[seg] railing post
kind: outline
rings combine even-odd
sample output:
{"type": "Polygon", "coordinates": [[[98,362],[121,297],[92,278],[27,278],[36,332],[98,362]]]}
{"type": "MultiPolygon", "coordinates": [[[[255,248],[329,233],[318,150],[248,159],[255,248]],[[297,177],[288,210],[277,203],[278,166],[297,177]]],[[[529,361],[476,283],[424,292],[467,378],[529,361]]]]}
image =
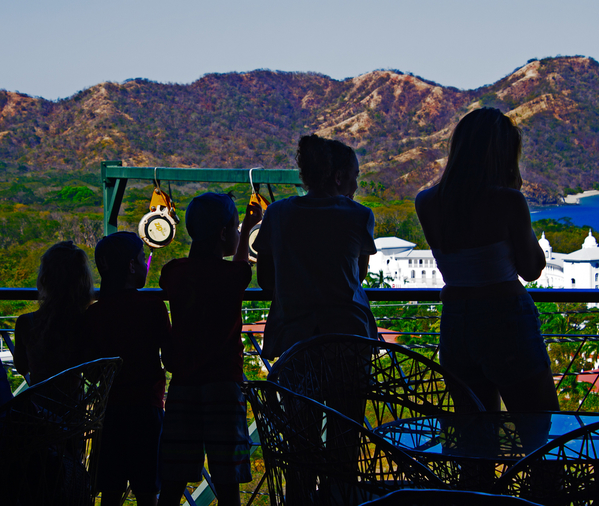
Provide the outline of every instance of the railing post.
{"type": "Polygon", "coordinates": [[[108,235],[118,230],[117,222],[118,218],[118,214],[128,180],[124,178],[111,178],[107,177],[106,170],[106,166],[122,166],[122,161],[105,161],[101,163],[101,176],[103,187],[104,223],[104,235],[108,235]]]}

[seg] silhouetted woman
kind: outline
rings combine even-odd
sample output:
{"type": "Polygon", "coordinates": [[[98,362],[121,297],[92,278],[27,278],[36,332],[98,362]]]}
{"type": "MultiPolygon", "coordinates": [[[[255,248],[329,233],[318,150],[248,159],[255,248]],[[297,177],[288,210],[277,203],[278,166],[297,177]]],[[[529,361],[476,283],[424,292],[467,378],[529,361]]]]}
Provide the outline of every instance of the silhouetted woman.
{"type": "Polygon", "coordinates": [[[18,316],[15,328],[15,347],[14,364],[20,374],[24,375],[29,373],[32,384],[38,383],[66,369],[84,363],[88,352],[82,340],[82,323],[84,312],[91,302],[93,294],[93,280],[86,253],[74,245],[72,241],[58,243],[49,248],[42,257],[37,280],[37,286],[39,294],[39,311],[18,316]]]}
{"type": "Polygon", "coordinates": [[[532,229],[529,211],[524,197],[520,191],[522,181],[518,163],[521,151],[521,133],[509,118],[496,109],[482,108],[469,113],[458,124],[453,133],[447,165],[439,184],[420,193],[416,199],[416,209],[426,237],[445,282],[441,295],[443,306],[440,342],[440,360],[443,365],[469,385],[488,410],[500,410],[500,395],[509,411],[559,410],[548,354],[541,335],[537,309],[517,276],[527,281],[537,280],[545,266],[545,258],[532,229]]]}
{"type": "Polygon", "coordinates": [[[270,205],[266,211],[254,248],[258,251],[258,281],[261,287],[274,290],[273,300],[265,330],[263,357],[270,359],[280,355],[294,344],[315,335],[329,333],[345,333],[377,338],[377,328],[361,283],[367,274],[369,255],[376,253],[373,236],[374,228],[374,217],[371,210],[353,201],[359,170],[358,160],[352,148],[340,142],[311,135],[300,138],[296,158],[302,180],[308,189],[307,195],[280,200],[270,205]]]}

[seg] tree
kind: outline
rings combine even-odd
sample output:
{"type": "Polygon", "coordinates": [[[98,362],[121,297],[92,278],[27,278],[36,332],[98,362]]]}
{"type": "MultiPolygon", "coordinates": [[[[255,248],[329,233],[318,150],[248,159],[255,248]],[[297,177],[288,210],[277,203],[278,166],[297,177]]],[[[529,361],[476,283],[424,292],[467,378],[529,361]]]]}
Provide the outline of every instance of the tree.
{"type": "Polygon", "coordinates": [[[391,286],[388,282],[393,280],[393,278],[385,275],[381,269],[378,274],[368,273],[365,280],[364,279],[363,285],[367,288],[391,288],[391,286]]]}

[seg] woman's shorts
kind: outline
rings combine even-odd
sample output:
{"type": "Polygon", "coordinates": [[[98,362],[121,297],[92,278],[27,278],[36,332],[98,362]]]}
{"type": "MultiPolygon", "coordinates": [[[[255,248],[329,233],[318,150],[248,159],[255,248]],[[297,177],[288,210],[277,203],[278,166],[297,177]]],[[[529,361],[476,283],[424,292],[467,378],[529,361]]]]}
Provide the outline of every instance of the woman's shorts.
{"type": "Polygon", "coordinates": [[[515,385],[545,370],[551,363],[541,334],[537,308],[528,293],[511,297],[494,299],[449,301],[444,303],[441,321],[440,352],[440,363],[470,386],[486,379],[499,387],[507,387],[515,385]]]}
{"type": "Polygon", "coordinates": [[[125,491],[129,480],[133,493],[157,493],[160,489],[158,470],[160,437],[164,413],[161,407],[128,405],[126,406],[108,406],[105,417],[103,427],[97,479],[97,488],[101,491],[125,491]]]}
{"type": "Polygon", "coordinates": [[[208,458],[208,465],[212,481],[221,484],[251,482],[250,458],[249,460],[250,442],[247,426],[246,401],[237,382],[219,382],[198,386],[171,386],[168,391],[164,424],[161,446],[162,478],[166,480],[194,482],[200,481],[204,462],[204,450],[208,458]]]}

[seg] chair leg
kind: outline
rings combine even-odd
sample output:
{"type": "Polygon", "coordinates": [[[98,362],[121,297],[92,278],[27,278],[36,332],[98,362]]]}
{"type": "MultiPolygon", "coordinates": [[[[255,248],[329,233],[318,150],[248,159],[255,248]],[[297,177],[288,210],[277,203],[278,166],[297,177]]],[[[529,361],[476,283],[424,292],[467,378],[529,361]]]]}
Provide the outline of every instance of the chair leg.
{"type": "Polygon", "coordinates": [[[267,476],[267,475],[266,471],[262,476],[257,486],[253,492],[246,506],[251,506],[252,503],[258,494],[267,476]]]}

